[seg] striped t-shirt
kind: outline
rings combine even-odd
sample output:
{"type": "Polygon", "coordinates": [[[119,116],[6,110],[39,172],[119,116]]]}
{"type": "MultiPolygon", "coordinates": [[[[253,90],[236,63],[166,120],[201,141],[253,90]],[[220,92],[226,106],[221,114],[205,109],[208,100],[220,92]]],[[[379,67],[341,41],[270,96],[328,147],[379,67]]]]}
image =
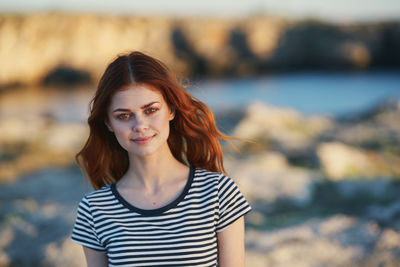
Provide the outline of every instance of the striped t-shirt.
{"type": "Polygon", "coordinates": [[[172,202],[165,206],[157,209],[147,210],[140,209],[128,203],[117,191],[115,183],[85,195],[78,206],[77,217],[73,230],[71,239],[77,243],[90,248],[107,253],[109,266],[217,266],[218,258],[217,233],[223,230],[236,220],[251,210],[251,208],[232,179],[220,173],[207,171],[199,168],[191,168],[189,178],[182,193],[172,202]]]}

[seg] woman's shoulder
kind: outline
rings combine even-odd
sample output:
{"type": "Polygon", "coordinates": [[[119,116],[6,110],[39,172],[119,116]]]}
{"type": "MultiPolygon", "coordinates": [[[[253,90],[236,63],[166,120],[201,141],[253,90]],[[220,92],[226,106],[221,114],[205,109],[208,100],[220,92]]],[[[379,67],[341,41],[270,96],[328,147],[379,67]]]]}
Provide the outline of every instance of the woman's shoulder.
{"type": "Polygon", "coordinates": [[[102,198],[111,194],[111,185],[106,185],[96,190],[86,193],[83,198],[89,200],[95,199],[102,198]]]}
{"type": "Polygon", "coordinates": [[[223,174],[221,173],[216,171],[212,171],[199,167],[194,167],[195,171],[198,176],[219,176],[223,174]]]}
{"type": "Polygon", "coordinates": [[[227,179],[231,179],[229,176],[221,172],[216,171],[212,171],[202,168],[195,168],[195,176],[199,181],[199,179],[210,180],[214,180],[219,182],[227,179]]]}

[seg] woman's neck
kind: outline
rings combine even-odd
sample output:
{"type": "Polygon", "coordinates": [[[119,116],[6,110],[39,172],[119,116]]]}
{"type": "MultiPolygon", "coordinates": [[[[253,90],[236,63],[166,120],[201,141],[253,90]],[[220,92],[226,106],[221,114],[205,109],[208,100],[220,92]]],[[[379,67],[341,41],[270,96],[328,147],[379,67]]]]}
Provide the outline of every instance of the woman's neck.
{"type": "Polygon", "coordinates": [[[141,187],[152,191],[163,185],[164,182],[169,182],[169,180],[181,175],[182,172],[187,172],[188,167],[174,158],[167,144],[155,153],[145,157],[141,157],[133,155],[129,155],[129,167],[127,172],[121,179],[119,183],[121,185],[129,187],[133,186],[136,187],[141,187]]]}

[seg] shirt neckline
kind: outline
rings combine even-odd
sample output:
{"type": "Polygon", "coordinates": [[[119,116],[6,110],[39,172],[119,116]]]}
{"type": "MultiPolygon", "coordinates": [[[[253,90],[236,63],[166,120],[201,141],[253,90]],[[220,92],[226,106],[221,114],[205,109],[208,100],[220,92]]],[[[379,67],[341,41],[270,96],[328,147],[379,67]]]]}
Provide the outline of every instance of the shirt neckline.
{"type": "Polygon", "coordinates": [[[195,169],[195,168],[190,166],[189,176],[186,183],[184,188],[177,198],[164,206],[154,209],[142,209],[135,206],[131,204],[126,200],[122,197],[122,196],[118,191],[116,187],[116,183],[111,184],[110,188],[115,197],[120,201],[122,205],[132,211],[140,214],[149,216],[150,215],[159,215],[177,206],[184,198],[187,194],[191,186],[194,177],[195,169]]]}

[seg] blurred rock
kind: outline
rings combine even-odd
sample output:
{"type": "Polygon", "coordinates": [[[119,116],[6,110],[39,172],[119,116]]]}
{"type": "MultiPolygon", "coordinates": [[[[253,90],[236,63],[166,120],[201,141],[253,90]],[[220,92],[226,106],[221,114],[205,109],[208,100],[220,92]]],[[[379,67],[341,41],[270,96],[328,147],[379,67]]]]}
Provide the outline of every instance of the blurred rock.
{"type": "Polygon", "coordinates": [[[335,125],[333,121],[327,117],[317,116],[306,117],[294,110],[286,108],[268,106],[257,102],[250,105],[247,110],[245,118],[237,125],[232,135],[257,141],[254,145],[246,143],[241,144],[246,145],[255,150],[259,149],[264,150],[267,148],[279,151],[287,155],[302,153],[306,153],[311,149],[314,144],[315,140],[321,133],[330,129],[335,125]]]}
{"type": "Polygon", "coordinates": [[[42,118],[33,114],[26,114],[25,116],[13,117],[6,117],[0,119],[0,145],[22,143],[28,143],[33,141],[37,139],[41,134],[43,129],[46,125],[46,121],[42,118]]]}
{"type": "Polygon", "coordinates": [[[316,173],[305,169],[289,167],[283,155],[272,152],[267,152],[262,154],[258,154],[242,160],[226,159],[225,164],[230,174],[238,183],[240,188],[249,200],[254,201],[273,202],[282,199],[288,199],[296,203],[304,205],[308,203],[311,199],[314,179],[318,176],[316,173]]]}
{"type": "Polygon", "coordinates": [[[45,259],[43,263],[44,266],[75,267],[82,267],[86,266],[85,262],[86,262],[82,247],[82,246],[78,245],[67,238],[61,245],[61,246],[55,243],[51,243],[47,245],[45,252],[45,259]]]}
{"type": "Polygon", "coordinates": [[[59,66],[46,76],[43,80],[43,85],[46,86],[57,86],[62,87],[65,85],[75,86],[81,84],[88,84],[91,82],[89,74],[84,72],[72,69],[68,67],[63,66],[59,66]]]}
{"type": "Polygon", "coordinates": [[[390,130],[382,125],[377,125],[371,120],[367,120],[369,121],[362,122],[344,123],[340,125],[329,134],[333,138],[348,145],[365,148],[374,149],[378,148],[383,145],[387,142],[390,144],[392,138],[392,134],[390,130]]]}
{"type": "Polygon", "coordinates": [[[279,39],[282,31],[288,26],[288,22],[282,20],[278,20],[273,18],[269,16],[256,16],[248,20],[242,27],[244,31],[247,35],[247,39],[248,45],[250,49],[254,54],[258,58],[267,58],[271,56],[279,45],[279,39]],[[270,26],[273,25],[273,27],[270,26]]]}
{"type": "Polygon", "coordinates": [[[320,145],[317,149],[317,153],[321,163],[323,169],[330,178],[338,179],[351,175],[368,174],[373,170],[370,164],[371,162],[365,152],[359,149],[350,147],[338,142],[334,142],[330,143],[324,143],[320,145]]]}
{"type": "Polygon", "coordinates": [[[357,40],[357,37],[346,32],[345,27],[340,27],[326,23],[315,21],[308,21],[302,23],[294,24],[287,28],[282,34],[279,40],[279,46],[276,50],[271,59],[272,64],[283,70],[304,68],[306,66],[313,69],[318,69],[325,68],[336,69],[356,67],[365,67],[369,65],[370,59],[370,53],[363,43],[357,40]]]}
{"type": "Polygon", "coordinates": [[[360,69],[363,69],[369,66],[371,62],[371,57],[369,49],[363,43],[359,42],[351,42],[347,43],[343,43],[341,47],[341,51],[344,56],[344,58],[348,58],[348,59],[353,65],[354,66],[360,69]]]}
{"type": "Polygon", "coordinates": [[[392,229],[387,229],[382,232],[378,241],[377,241],[373,250],[366,258],[362,264],[362,266],[371,267],[380,266],[391,267],[395,267],[399,265],[400,259],[400,234],[392,229]]]}
{"type": "Polygon", "coordinates": [[[330,178],[338,180],[348,177],[357,177],[362,176],[373,177],[379,175],[385,175],[390,176],[395,175],[399,175],[398,168],[394,167],[395,162],[400,162],[398,157],[387,155],[383,155],[373,151],[368,151],[355,147],[348,146],[339,142],[332,142],[328,143],[321,143],[317,148],[317,154],[323,170],[330,178]]]}
{"type": "Polygon", "coordinates": [[[82,247],[73,243],[69,239],[76,214],[77,204],[85,192],[85,186],[80,168],[47,168],[37,172],[32,172],[21,179],[17,179],[7,183],[1,181],[0,185],[0,266],[86,266],[82,247]]]}
{"type": "Polygon", "coordinates": [[[0,51],[0,56],[3,60],[0,66],[0,84],[12,84],[16,83],[29,84],[39,84],[47,76],[60,66],[90,74],[92,80],[97,80],[108,62],[119,53],[130,51],[134,49],[152,53],[161,59],[174,66],[172,45],[169,41],[173,22],[171,18],[155,17],[132,17],[109,15],[111,16],[52,13],[35,13],[27,15],[7,14],[1,14],[0,32],[2,47],[0,51]]]}
{"type": "Polygon", "coordinates": [[[1,235],[0,244],[0,266],[9,266],[10,262],[10,258],[7,252],[3,250],[11,243],[14,237],[14,233],[11,229],[7,227],[3,227],[0,231],[0,237],[1,235]]]}
{"type": "Polygon", "coordinates": [[[381,102],[367,110],[361,113],[355,114],[350,114],[344,118],[340,119],[336,125],[336,127],[323,134],[323,139],[328,140],[336,140],[345,144],[375,151],[385,151],[396,154],[400,154],[400,100],[395,98],[391,98],[381,102]]]}
{"type": "Polygon", "coordinates": [[[74,162],[74,157],[84,143],[88,134],[88,128],[82,124],[76,123],[62,123],[58,124],[46,122],[43,118],[32,116],[33,120],[26,120],[19,118],[0,120],[0,130],[1,134],[0,143],[1,152],[0,156],[4,158],[0,163],[0,181],[12,180],[22,174],[28,173],[50,165],[59,166],[69,165],[74,162]],[[2,127],[5,131],[1,131],[2,127]]]}
{"type": "Polygon", "coordinates": [[[342,215],[338,215],[323,219],[313,219],[299,225],[295,225],[284,229],[279,229],[271,231],[257,231],[249,230],[246,235],[247,257],[247,264],[252,267],[265,266],[374,266],[395,266],[394,263],[400,261],[399,246],[399,241],[400,234],[390,229],[386,229],[382,232],[380,228],[372,222],[362,220],[352,217],[342,215]],[[382,265],[377,264],[379,261],[382,265]]]}
{"type": "Polygon", "coordinates": [[[376,123],[387,127],[392,130],[395,134],[396,138],[397,136],[398,143],[400,143],[400,100],[398,99],[390,99],[386,101],[384,101],[377,106],[374,111],[376,112],[374,117],[373,118],[376,123]]]}
{"type": "Polygon", "coordinates": [[[53,125],[47,129],[47,131],[44,135],[43,144],[47,149],[57,151],[63,151],[63,153],[73,154],[77,151],[83,146],[84,142],[87,138],[88,134],[88,127],[82,124],[73,123],[66,124],[53,125]]]}
{"type": "Polygon", "coordinates": [[[348,177],[400,176],[400,122],[400,101],[385,101],[358,117],[335,121],[327,117],[319,116],[304,116],[294,110],[269,106],[259,103],[254,103],[249,106],[244,117],[236,126],[232,135],[251,140],[254,142],[243,142],[239,144],[240,149],[253,153],[259,153],[263,151],[276,151],[283,154],[290,164],[310,168],[318,168],[324,171],[327,176],[334,179],[340,179],[348,177]]]}
{"type": "Polygon", "coordinates": [[[117,54],[137,50],[152,54],[163,61],[177,73],[194,77],[205,76],[247,76],[292,69],[343,69],[396,68],[400,67],[400,54],[397,49],[400,44],[400,36],[399,23],[376,23],[356,25],[335,25],[317,21],[289,21],[269,15],[244,18],[183,18],[165,17],[74,14],[50,12],[49,13],[15,14],[0,14],[0,59],[0,87],[22,84],[60,83],[73,84],[98,80],[105,67],[117,54]],[[66,71],[60,72],[60,67],[66,71]]]}

